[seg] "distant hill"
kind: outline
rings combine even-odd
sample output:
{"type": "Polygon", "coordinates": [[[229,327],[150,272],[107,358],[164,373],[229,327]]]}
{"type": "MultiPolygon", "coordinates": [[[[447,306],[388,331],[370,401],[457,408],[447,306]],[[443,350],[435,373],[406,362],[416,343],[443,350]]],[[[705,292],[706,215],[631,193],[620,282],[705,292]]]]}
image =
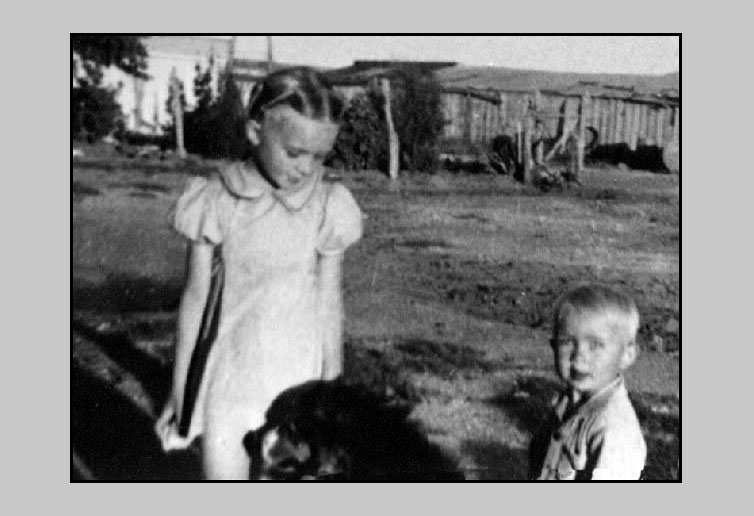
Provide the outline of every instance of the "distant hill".
{"type": "Polygon", "coordinates": [[[444,86],[467,87],[482,89],[494,89],[520,91],[543,90],[557,90],[568,89],[585,82],[606,86],[626,88],[633,88],[636,92],[649,93],[671,90],[680,90],[680,76],[678,72],[661,75],[615,74],[602,74],[538,71],[507,68],[457,65],[443,68],[435,72],[438,79],[444,86]]]}
{"type": "Polygon", "coordinates": [[[556,90],[564,91],[583,88],[585,83],[594,85],[596,90],[606,87],[611,88],[632,89],[635,94],[655,95],[661,92],[666,94],[670,90],[678,91],[680,87],[680,76],[678,72],[661,75],[575,73],[567,72],[541,71],[488,66],[471,66],[449,62],[383,61],[355,61],[353,65],[343,68],[330,70],[325,73],[336,83],[345,84],[364,84],[373,77],[390,75],[401,69],[413,69],[417,71],[432,71],[444,87],[472,88],[482,90],[491,89],[507,91],[556,90]]]}

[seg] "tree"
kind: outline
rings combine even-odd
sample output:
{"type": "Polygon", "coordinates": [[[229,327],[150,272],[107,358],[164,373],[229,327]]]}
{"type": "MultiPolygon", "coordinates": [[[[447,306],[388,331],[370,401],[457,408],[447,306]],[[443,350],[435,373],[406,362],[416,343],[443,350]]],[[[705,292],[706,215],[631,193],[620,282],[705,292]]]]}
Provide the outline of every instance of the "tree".
{"type": "Polygon", "coordinates": [[[195,76],[193,82],[193,90],[196,102],[192,109],[184,111],[184,138],[186,150],[192,153],[209,156],[213,153],[215,130],[212,118],[212,109],[216,100],[212,85],[213,80],[212,73],[212,59],[209,64],[204,70],[198,63],[195,67],[195,76]]]}
{"type": "MultiPolygon", "coordinates": [[[[197,101],[193,109],[185,111],[184,121],[184,136],[186,151],[209,158],[243,159],[248,155],[249,145],[246,135],[246,126],[243,101],[239,90],[228,69],[221,79],[222,89],[218,97],[212,88],[213,80],[213,64],[211,60],[206,70],[199,65],[195,67],[196,75],[193,82],[193,88],[197,101]]],[[[165,129],[170,134],[175,130],[173,125],[165,129]]]]}
{"type": "Polygon", "coordinates": [[[71,134],[90,143],[108,134],[116,127],[116,123],[122,116],[121,109],[110,90],[102,88],[87,86],[74,88],[71,93],[71,134]]]}
{"type": "MultiPolygon", "coordinates": [[[[147,72],[147,52],[142,42],[142,37],[132,36],[72,34],[71,43],[72,52],[78,56],[83,69],[84,76],[76,79],[80,85],[87,84],[99,87],[102,77],[102,69],[111,66],[115,66],[127,74],[144,79],[148,78],[147,72]]],[[[75,78],[77,75],[77,61],[72,57],[72,71],[75,78]]]]}
{"type": "Polygon", "coordinates": [[[130,36],[72,34],[71,38],[72,58],[71,65],[76,84],[71,93],[71,128],[73,136],[81,136],[90,141],[97,139],[111,132],[122,117],[121,109],[115,99],[115,91],[100,86],[104,67],[115,66],[127,74],[143,79],[147,78],[147,52],[139,37],[130,36]],[[79,64],[83,69],[79,71],[79,64]]]}
{"type": "Polygon", "coordinates": [[[360,93],[351,99],[344,113],[342,123],[333,149],[326,161],[326,165],[341,169],[356,170],[384,169],[388,161],[387,134],[382,112],[383,99],[373,91],[364,93],[360,93]]]}
{"type": "MultiPolygon", "coordinates": [[[[398,138],[402,159],[402,169],[426,171],[435,171],[439,161],[439,149],[438,142],[445,124],[441,102],[441,87],[432,76],[407,68],[399,71],[390,78],[391,113],[398,138]]],[[[376,168],[385,169],[389,165],[388,131],[384,107],[385,103],[384,93],[369,88],[368,92],[354,97],[345,112],[342,125],[332,153],[328,157],[327,163],[334,167],[356,170],[376,168]]]]}
{"type": "Polygon", "coordinates": [[[197,100],[197,104],[194,111],[203,113],[208,112],[210,107],[215,99],[214,92],[212,86],[213,79],[212,74],[214,63],[214,58],[210,57],[208,66],[203,72],[199,64],[195,66],[196,77],[194,79],[194,85],[193,87],[194,95],[197,100]]]}
{"type": "Polygon", "coordinates": [[[216,148],[219,157],[231,159],[245,159],[249,150],[249,144],[246,131],[246,118],[244,112],[244,106],[240,91],[228,70],[227,74],[223,82],[223,90],[213,109],[213,121],[216,128],[214,139],[218,142],[216,148]]]}
{"type": "Polygon", "coordinates": [[[441,87],[431,75],[417,72],[407,68],[398,72],[396,79],[395,98],[392,111],[394,115],[396,131],[398,135],[405,168],[423,171],[431,171],[435,169],[439,160],[438,142],[445,124],[441,104],[441,87]]]}

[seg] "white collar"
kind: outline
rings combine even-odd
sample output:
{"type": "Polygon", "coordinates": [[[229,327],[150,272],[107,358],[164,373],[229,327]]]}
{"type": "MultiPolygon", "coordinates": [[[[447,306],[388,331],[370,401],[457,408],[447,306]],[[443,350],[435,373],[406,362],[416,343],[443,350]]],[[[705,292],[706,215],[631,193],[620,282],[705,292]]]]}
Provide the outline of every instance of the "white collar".
{"type": "Polygon", "coordinates": [[[321,172],[319,177],[309,182],[307,186],[301,190],[291,193],[284,193],[270,184],[255,167],[248,166],[240,162],[234,162],[220,171],[221,178],[227,190],[236,197],[251,199],[258,199],[267,194],[271,194],[290,211],[297,211],[304,207],[313,196],[315,192],[322,183],[321,172]]]}
{"type": "Polygon", "coordinates": [[[244,198],[255,199],[260,197],[267,193],[271,193],[274,189],[270,183],[254,168],[248,168],[243,164],[239,162],[235,162],[221,169],[220,175],[223,183],[228,191],[235,196],[244,198]]]}

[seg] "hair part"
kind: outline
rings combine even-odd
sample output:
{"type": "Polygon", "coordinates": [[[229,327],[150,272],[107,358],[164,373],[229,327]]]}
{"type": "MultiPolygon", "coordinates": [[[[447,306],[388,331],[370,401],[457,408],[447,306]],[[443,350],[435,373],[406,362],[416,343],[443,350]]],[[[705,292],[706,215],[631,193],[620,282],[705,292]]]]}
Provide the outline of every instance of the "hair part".
{"type": "Polygon", "coordinates": [[[603,285],[590,284],[577,287],[567,292],[557,300],[553,314],[553,333],[556,337],[564,323],[572,313],[590,313],[611,312],[624,318],[629,334],[629,344],[634,344],[638,330],[640,319],[638,309],[633,299],[627,294],[617,289],[603,285]]]}
{"type": "Polygon", "coordinates": [[[336,92],[329,81],[310,67],[294,67],[276,71],[267,75],[263,81],[255,86],[251,94],[248,105],[248,119],[260,121],[264,115],[265,111],[277,106],[289,106],[301,115],[317,120],[340,123],[346,105],[341,95],[336,92]]]}

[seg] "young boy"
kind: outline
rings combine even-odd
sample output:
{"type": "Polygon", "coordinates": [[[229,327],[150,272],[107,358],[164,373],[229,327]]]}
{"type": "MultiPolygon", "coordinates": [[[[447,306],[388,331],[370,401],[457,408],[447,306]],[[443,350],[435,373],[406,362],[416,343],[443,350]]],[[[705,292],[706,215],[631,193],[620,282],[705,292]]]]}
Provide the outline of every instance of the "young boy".
{"type": "MultiPolygon", "coordinates": [[[[634,361],[638,353],[636,338],[639,322],[639,315],[635,303],[627,295],[607,287],[590,285],[577,288],[565,294],[555,306],[552,344],[557,374],[565,383],[565,389],[556,401],[554,420],[549,432],[549,441],[539,475],[538,480],[638,480],[644,467],[646,447],[636,414],[629,400],[622,374],[634,361]]],[[[532,455],[537,452],[534,440],[532,447],[532,455]]]]}

